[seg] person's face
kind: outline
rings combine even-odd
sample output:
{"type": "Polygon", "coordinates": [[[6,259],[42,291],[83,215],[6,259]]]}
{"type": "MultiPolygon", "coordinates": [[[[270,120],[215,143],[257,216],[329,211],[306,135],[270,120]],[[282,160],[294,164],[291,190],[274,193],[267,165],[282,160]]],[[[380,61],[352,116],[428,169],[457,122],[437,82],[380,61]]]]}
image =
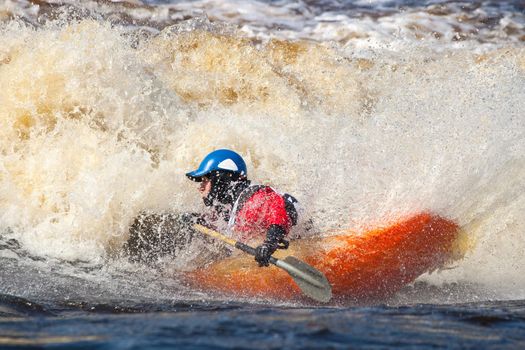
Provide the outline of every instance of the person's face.
{"type": "Polygon", "coordinates": [[[210,192],[211,190],[211,181],[208,177],[204,177],[200,183],[199,190],[200,194],[202,198],[206,198],[210,192]]]}

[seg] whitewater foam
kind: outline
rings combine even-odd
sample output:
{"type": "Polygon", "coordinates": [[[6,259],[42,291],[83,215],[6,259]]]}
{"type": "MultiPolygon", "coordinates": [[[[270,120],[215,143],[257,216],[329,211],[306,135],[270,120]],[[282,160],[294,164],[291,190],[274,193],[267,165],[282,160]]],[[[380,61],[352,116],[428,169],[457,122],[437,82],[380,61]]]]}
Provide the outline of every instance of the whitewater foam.
{"type": "MultiPolygon", "coordinates": [[[[415,212],[432,211],[458,222],[472,247],[454,268],[422,278],[431,283],[477,283],[502,298],[522,298],[525,285],[524,268],[525,156],[525,51],[517,41],[502,41],[493,47],[475,43],[441,45],[445,40],[406,40],[408,33],[399,32],[403,45],[364,41],[324,42],[331,31],[321,26],[315,42],[290,40],[299,37],[284,30],[262,42],[245,27],[213,23],[201,18],[145,33],[142,27],[119,26],[103,18],[29,25],[26,20],[9,20],[0,30],[0,195],[0,225],[9,237],[16,238],[31,254],[69,260],[104,261],[126,241],[128,226],[141,209],[191,211],[202,209],[194,185],[184,178],[184,173],[195,166],[208,151],[220,147],[231,147],[245,156],[252,179],[269,184],[298,196],[318,235],[335,228],[357,231],[385,224],[415,212]]],[[[245,21],[259,26],[259,18],[241,17],[245,21]]],[[[257,3],[249,6],[271,6],[257,3]]]]}

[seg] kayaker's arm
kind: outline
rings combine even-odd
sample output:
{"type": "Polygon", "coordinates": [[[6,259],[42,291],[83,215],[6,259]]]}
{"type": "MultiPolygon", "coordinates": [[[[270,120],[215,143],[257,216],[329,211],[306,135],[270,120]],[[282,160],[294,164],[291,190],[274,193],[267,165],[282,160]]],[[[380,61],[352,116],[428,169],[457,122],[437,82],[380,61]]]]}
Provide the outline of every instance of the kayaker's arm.
{"type": "Polygon", "coordinates": [[[269,261],[271,256],[278,248],[283,249],[288,249],[288,241],[284,240],[286,233],[287,232],[285,228],[279,225],[272,225],[268,228],[265,241],[260,245],[256,249],[255,259],[259,264],[259,266],[269,266],[269,261]]]}

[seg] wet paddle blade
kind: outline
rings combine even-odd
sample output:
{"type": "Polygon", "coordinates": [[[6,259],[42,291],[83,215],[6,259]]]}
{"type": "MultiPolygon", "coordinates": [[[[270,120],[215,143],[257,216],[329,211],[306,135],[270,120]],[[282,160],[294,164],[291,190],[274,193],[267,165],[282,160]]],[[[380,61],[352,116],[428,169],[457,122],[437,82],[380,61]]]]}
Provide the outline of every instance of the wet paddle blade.
{"type": "Polygon", "coordinates": [[[311,266],[292,256],[288,256],[284,260],[280,260],[275,264],[287,271],[304,294],[317,301],[324,302],[330,301],[332,294],[331,287],[324,274],[311,266]]]}

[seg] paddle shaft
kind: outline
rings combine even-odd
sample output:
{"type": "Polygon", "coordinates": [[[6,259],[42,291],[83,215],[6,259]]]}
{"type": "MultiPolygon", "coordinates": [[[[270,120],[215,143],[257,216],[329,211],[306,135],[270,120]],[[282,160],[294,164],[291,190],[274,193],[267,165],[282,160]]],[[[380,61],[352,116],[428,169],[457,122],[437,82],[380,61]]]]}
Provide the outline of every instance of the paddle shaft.
{"type": "MultiPolygon", "coordinates": [[[[231,246],[243,251],[248,254],[255,256],[256,254],[256,249],[248,245],[225,236],[216,231],[199,224],[195,224],[194,227],[199,231],[213,237],[218,239],[226,243],[231,246]]],[[[278,260],[272,256],[269,260],[270,263],[277,265],[278,260]]]]}
{"type": "MultiPolygon", "coordinates": [[[[257,255],[256,254],[256,249],[241,242],[237,241],[236,243],[235,241],[235,247],[253,256],[257,255]]],[[[275,265],[279,266],[278,263],[279,260],[275,258],[272,256],[270,256],[269,261],[271,263],[275,265]]]]}

